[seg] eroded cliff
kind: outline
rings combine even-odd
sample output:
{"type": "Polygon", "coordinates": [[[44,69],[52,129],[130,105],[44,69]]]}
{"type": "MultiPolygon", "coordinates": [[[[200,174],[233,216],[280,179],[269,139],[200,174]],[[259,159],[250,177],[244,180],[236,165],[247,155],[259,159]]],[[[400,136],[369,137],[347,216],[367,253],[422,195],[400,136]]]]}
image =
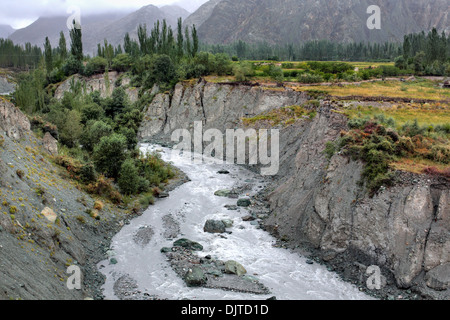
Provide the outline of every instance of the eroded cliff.
{"type": "MultiPolygon", "coordinates": [[[[336,265],[336,270],[351,273],[345,266],[357,264],[361,270],[355,277],[365,278],[366,267],[374,265],[381,267],[383,279],[402,288],[415,288],[426,297],[448,297],[448,277],[450,262],[450,183],[443,178],[400,172],[395,173],[395,186],[383,187],[376,195],[370,195],[360,180],[364,164],[337,153],[329,160],[324,153],[327,141],[335,141],[343,130],[347,130],[347,118],[334,110],[338,107],[327,101],[321,101],[314,118],[299,119],[294,123],[280,129],[280,170],[267,193],[272,215],[265,221],[267,230],[272,232],[292,245],[301,245],[315,251],[323,260],[336,265]]],[[[145,118],[139,132],[140,141],[169,142],[172,132],[177,129],[193,129],[194,121],[202,121],[204,130],[215,128],[220,130],[244,128],[242,118],[255,116],[274,109],[294,105],[300,105],[309,100],[305,93],[285,89],[263,88],[259,86],[217,84],[200,81],[192,84],[178,84],[173,92],[157,94],[147,109],[145,118]]]]}

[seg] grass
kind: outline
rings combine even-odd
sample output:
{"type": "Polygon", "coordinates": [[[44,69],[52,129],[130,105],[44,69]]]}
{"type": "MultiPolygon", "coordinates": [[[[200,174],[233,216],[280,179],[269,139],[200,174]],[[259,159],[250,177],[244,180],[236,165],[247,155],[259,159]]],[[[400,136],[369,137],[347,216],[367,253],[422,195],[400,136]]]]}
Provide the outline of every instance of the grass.
{"type": "Polygon", "coordinates": [[[343,112],[351,119],[362,117],[373,117],[382,114],[387,118],[391,118],[396,122],[397,126],[402,126],[407,123],[416,120],[420,126],[432,126],[450,124],[450,108],[447,104],[434,103],[432,104],[398,104],[387,107],[365,107],[361,106],[348,108],[343,112]]]}
{"type": "Polygon", "coordinates": [[[272,110],[260,115],[250,118],[243,118],[242,120],[245,126],[252,126],[264,124],[268,124],[270,126],[276,126],[281,125],[284,127],[292,124],[299,119],[303,117],[313,119],[316,115],[314,108],[317,107],[317,103],[320,105],[318,101],[311,101],[306,104],[301,106],[295,105],[272,110]]]}
{"type": "MultiPolygon", "coordinates": [[[[366,82],[359,84],[352,84],[341,86],[320,86],[320,89],[331,95],[340,97],[351,96],[378,97],[407,98],[412,100],[416,99],[440,101],[450,99],[450,90],[437,87],[439,82],[428,80],[421,80],[417,81],[403,83],[399,81],[382,81],[366,82]]],[[[300,91],[308,91],[315,87],[307,86],[298,86],[293,89],[300,91]]]]}

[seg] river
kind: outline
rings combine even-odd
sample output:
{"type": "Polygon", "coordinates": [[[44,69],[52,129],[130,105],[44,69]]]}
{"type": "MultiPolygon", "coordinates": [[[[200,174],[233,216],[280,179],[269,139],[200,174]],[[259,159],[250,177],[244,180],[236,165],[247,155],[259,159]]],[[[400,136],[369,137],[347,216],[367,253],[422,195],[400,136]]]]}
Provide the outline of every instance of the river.
{"type": "Polygon", "coordinates": [[[182,185],[170,193],[170,197],[159,200],[141,216],[134,219],[119,232],[112,240],[110,256],[118,262],[114,265],[108,260],[99,263],[98,268],[107,277],[103,287],[105,299],[114,300],[118,299],[115,282],[124,276],[133,280],[135,289],[149,296],[172,300],[188,299],[197,300],[262,300],[274,296],[279,300],[347,300],[372,299],[355,286],[342,280],[334,273],[327,270],[325,266],[305,263],[308,259],[286,249],[274,247],[276,240],[271,235],[249,222],[244,222],[241,218],[249,214],[247,209],[241,208],[237,211],[226,210],[225,205],[236,205],[236,200],[213,195],[217,190],[228,189],[246,184],[251,186],[250,196],[265,187],[265,182],[257,175],[240,166],[209,164],[195,164],[185,157],[173,153],[168,149],[142,144],[141,151],[161,149],[162,160],[170,161],[188,175],[191,181],[182,185]],[[237,261],[245,267],[249,275],[253,275],[272,292],[267,295],[260,295],[202,288],[189,288],[173,271],[165,255],[159,252],[162,247],[171,247],[174,241],[180,238],[186,238],[198,242],[204,246],[204,250],[198,253],[202,257],[208,255],[224,261],[231,260],[237,261]],[[203,231],[204,224],[209,219],[231,219],[234,223],[231,232],[224,237],[217,234],[210,234],[203,231]],[[179,236],[174,239],[167,239],[165,219],[169,216],[179,227],[179,236]],[[144,246],[135,242],[137,232],[149,226],[153,231],[151,240],[144,246]],[[221,169],[229,170],[230,174],[218,174],[221,169]]]}

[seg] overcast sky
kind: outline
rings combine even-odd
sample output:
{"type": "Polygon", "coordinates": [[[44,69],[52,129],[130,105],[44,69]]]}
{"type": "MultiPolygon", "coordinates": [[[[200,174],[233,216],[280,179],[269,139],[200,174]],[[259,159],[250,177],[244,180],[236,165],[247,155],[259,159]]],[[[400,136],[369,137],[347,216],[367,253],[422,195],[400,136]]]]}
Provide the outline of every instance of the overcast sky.
{"type": "Polygon", "coordinates": [[[158,6],[176,3],[191,12],[208,0],[0,0],[0,25],[5,24],[10,25],[16,29],[25,27],[33,22],[39,17],[44,16],[66,15],[69,17],[68,9],[74,6],[79,7],[82,15],[97,13],[109,12],[117,10],[136,10],[144,6],[151,4],[158,6]]]}

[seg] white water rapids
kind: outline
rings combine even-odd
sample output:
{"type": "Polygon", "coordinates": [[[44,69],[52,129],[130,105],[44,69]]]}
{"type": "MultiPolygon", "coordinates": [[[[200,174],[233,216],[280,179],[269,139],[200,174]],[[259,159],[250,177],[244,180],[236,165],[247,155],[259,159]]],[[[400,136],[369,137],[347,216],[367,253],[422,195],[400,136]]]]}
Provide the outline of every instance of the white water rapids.
{"type": "MultiPolygon", "coordinates": [[[[181,299],[204,300],[262,300],[275,296],[279,300],[332,300],[371,299],[356,287],[344,281],[321,265],[315,263],[311,265],[306,263],[306,258],[282,248],[273,247],[276,241],[272,236],[248,222],[244,222],[241,218],[249,214],[245,208],[241,208],[237,211],[228,211],[224,205],[236,205],[237,199],[214,196],[216,190],[231,189],[237,185],[251,183],[253,187],[253,195],[265,185],[257,175],[237,165],[195,164],[187,158],[176,155],[168,149],[163,148],[162,160],[169,161],[188,175],[191,180],[170,193],[170,197],[158,201],[141,216],[134,219],[113,238],[111,248],[118,263],[112,264],[106,260],[97,265],[106,278],[104,293],[106,299],[118,299],[114,293],[114,284],[122,275],[128,275],[137,282],[139,291],[162,299],[177,300],[181,299]],[[173,242],[180,238],[186,238],[203,244],[204,250],[198,253],[202,258],[210,254],[214,259],[238,261],[245,267],[249,275],[253,275],[272,292],[268,295],[260,295],[202,288],[189,288],[173,271],[165,255],[159,252],[162,247],[172,247],[173,242]],[[224,238],[216,234],[210,234],[203,231],[204,224],[209,219],[230,219],[234,221],[233,227],[229,229],[232,233],[224,238]],[[163,217],[169,214],[179,223],[181,233],[177,239],[165,239],[163,217]],[[148,226],[154,230],[154,234],[150,242],[144,247],[136,244],[133,238],[139,229],[148,226]],[[217,174],[222,168],[230,171],[229,175],[217,174]]],[[[142,145],[142,150],[156,150],[154,146],[142,145]]]]}

